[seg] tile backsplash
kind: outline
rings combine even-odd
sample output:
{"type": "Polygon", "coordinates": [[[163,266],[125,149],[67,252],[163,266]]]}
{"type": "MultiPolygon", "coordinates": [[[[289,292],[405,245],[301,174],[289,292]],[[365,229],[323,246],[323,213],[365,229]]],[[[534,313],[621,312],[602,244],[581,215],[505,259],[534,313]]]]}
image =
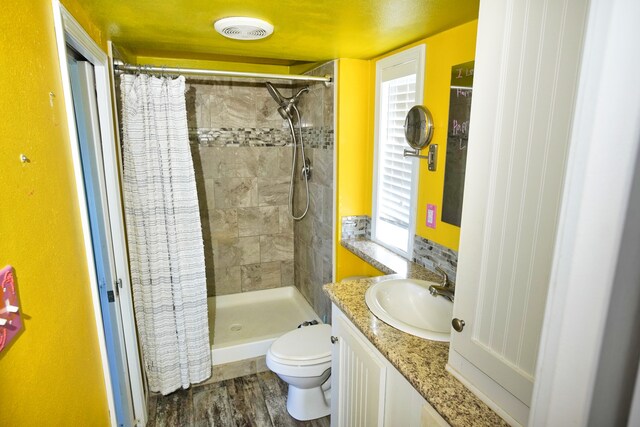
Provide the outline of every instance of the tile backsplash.
{"type": "Polygon", "coordinates": [[[342,235],[341,233],[343,239],[347,239],[351,238],[362,237],[369,239],[371,238],[371,218],[365,214],[360,216],[348,216],[342,217],[341,225],[342,235]]]}
{"type": "Polygon", "coordinates": [[[414,235],[413,262],[414,262],[433,271],[437,265],[446,272],[450,281],[456,283],[456,278],[458,255],[457,251],[452,250],[418,235],[414,235]]]}
{"type": "MultiPolygon", "coordinates": [[[[412,261],[433,271],[437,265],[446,272],[450,281],[455,283],[457,267],[458,253],[437,243],[418,235],[414,235],[414,241],[412,261]]],[[[365,214],[359,216],[346,216],[341,218],[342,239],[364,238],[371,239],[371,218],[365,214]]]]}

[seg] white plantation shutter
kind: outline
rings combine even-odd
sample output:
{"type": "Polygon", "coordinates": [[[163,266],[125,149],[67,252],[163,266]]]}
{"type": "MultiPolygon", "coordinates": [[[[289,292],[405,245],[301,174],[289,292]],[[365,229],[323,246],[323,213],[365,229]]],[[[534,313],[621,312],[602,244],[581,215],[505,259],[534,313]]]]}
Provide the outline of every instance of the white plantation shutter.
{"type": "Polygon", "coordinates": [[[408,229],[410,221],[411,196],[412,184],[412,167],[414,158],[403,156],[403,150],[407,147],[404,135],[404,120],[408,111],[415,103],[415,84],[416,76],[414,74],[384,83],[382,100],[386,101],[384,107],[386,120],[381,121],[380,170],[378,213],[378,220],[385,221],[408,229]]]}
{"type": "Polygon", "coordinates": [[[417,164],[415,158],[402,156],[404,149],[409,147],[406,142],[404,134],[404,121],[407,113],[411,107],[422,102],[422,90],[424,77],[424,46],[419,46],[379,61],[377,65],[376,145],[375,176],[373,202],[374,208],[372,238],[390,248],[404,254],[409,254],[414,232],[415,204],[415,191],[417,176],[417,164]]]}

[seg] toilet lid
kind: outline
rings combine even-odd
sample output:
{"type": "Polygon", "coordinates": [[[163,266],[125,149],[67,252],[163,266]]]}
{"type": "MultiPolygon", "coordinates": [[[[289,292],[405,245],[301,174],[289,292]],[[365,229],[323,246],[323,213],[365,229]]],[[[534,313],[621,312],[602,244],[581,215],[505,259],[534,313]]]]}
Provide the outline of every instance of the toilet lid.
{"type": "Polygon", "coordinates": [[[285,334],[276,340],[272,345],[270,350],[273,355],[281,359],[295,361],[312,361],[320,359],[325,359],[331,356],[331,325],[321,324],[299,328],[285,334]]]}

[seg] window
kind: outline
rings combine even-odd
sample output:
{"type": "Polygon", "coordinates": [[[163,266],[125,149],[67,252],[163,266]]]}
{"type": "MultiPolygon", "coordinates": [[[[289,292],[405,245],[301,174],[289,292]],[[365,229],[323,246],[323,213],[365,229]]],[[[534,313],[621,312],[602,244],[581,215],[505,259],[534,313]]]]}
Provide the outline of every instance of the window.
{"type": "Polygon", "coordinates": [[[411,254],[415,228],[416,194],[418,174],[418,159],[414,157],[403,157],[403,150],[409,147],[404,138],[404,121],[407,113],[411,107],[422,103],[423,95],[425,45],[420,45],[378,61],[376,65],[376,98],[375,143],[372,236],[373,240],[407,257],[411,254]]]}

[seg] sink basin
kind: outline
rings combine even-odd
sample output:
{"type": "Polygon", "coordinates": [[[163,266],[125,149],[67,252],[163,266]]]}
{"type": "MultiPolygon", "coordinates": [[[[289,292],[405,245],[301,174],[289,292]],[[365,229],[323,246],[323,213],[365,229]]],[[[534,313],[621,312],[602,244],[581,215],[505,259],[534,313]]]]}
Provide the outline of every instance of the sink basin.
{"type": "Polygon", "coordinates": [[[366,304],[374,315],[384,322],[395,328],[412,335],[436,341],[449,342],[453,307],[453,303],[441,296],[434,297],[429,292],[429,285],[439,285],[433,282],[410,279],[395,279],[376,283],[369,288],[365,295],[366,304]]]}

